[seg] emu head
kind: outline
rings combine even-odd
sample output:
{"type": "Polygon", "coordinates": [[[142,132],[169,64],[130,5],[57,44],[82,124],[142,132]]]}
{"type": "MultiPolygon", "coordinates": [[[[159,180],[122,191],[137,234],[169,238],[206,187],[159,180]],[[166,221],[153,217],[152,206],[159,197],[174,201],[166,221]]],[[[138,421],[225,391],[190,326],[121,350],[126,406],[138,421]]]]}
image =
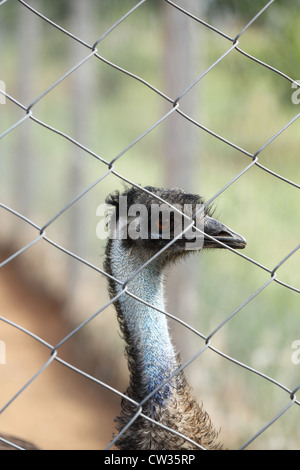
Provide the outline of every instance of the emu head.
{"type": "Polygon", "coordinates": [[[117,192],[111,195],[106,199],[106,203],[115,207],[115,214],[110,220],[110,239],[121,239],[123,244],[131,252],[135,252],[143,262],[161,251],[160,258],[166,262],[176,259],[190,252],[208,248],[226,248],[243,249],[246,245],[246,241],[243,237],[212,217],[211,209],[205,205],[203,199],[197,195],[187,193],[180,189],[164,189],[148,186],[143,189],[132,187],[121,194],[117,192]]]}

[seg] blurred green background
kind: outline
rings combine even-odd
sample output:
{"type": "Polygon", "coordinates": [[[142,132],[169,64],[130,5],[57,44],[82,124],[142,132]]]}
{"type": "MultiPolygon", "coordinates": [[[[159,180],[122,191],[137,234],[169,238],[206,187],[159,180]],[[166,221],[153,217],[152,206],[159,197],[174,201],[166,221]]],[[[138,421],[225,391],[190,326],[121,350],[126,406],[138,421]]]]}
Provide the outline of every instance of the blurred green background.
{"type": "MultiPolygon", "coordinates": [[[[108,162],[166,113],[173,106],[148,87],[93,56],[32,107],[34,117],[69,136],[108,162]]],[[[97,51],[101,57],[136,75],[174,99],[231,47],[230,41],[162,1],[147,1],[98,44],[97,51]]],[[[233,50],[180,100],[180,109],[202,125],[251,154],[259,150],[267,141],[300,112],[300,106],[292,102],[293,87],[289,81],[233,50]]],[[[106,165],[66,139],[28,119],[0,141],[1,201],[42,226],[73,198],[107,171],[106,165]]],[[[251,163],[251,158],[176,114],[170,116],[116,161],[114,168],[117,173],[140,185],[178,186],[209,199],[251,163]]],[[[246,237],[248,245],[243,254],[272,270],[299,242],[299,189],[254,166],[249,170],[214,201],[215,212],[219,219],[246,237]]],[[[72,67],[89,54],[90,50],[32,13],[18,2],[8,1],[0,7],[0,79],[6,83],[6,92],[27,107],[72,67]]],[[[300,366],[292,363],[292,342],[300,339],[299,316],[299,293],[272,282],[213,337],[212,344],[223,352],[273,378],[292,390],[300,384],[300,366]]],[[[208,335],[231,313],[270,278],[269,273],[232,252],[206,252],[173,269],[169,277],[167,310],[191,324],[203,334],[208,335]]],[[[207,350],[186,370],[196,392],[222,430],[221,438],[229,448],[237,448],[274,417],[289,401],[288,394],[269,382],[207,350]]],[[[22,255],[25,275],[51,295],[64,300],[64,314],[71,325],[77,325],[108,301],[105,278],[44,242],[37,245],[22,255]]],[[[300,78],[299,1],[275,1],[239,39],[239,48],[296,80],[300,78]]],[[[97,206],[103,203],[107,194],[124,186],[122,180],[111,173],[46,229],[49,238],[97,266],[102,267],[104,244],[96,238],[97,206]]],[[[80,354],[73,361],[113,386],[126,389],[127,375],[113,311],[111,307],[71,340],[80,344],[80,354]]],[[[55,23],[90,44],[94,42],[137,2],[131,1],[32,1],[28,3],[55,23]]],[[[177,3],[233,39],[267,2],[258,0],[194,2],[186,0],[177,3]]],[[[296,121],[260,153],[259,162],[267,168],[299,185],[300,119],[296,121]]],[[[299,406],[293,405],[289,411],[248,448],[300,449],[299,406]]],[[[23,246],[37,236],[37,232],[2,209],[0,231],[2,248],[10,252],[23,246]]],[[[181,326],[172,323],[175,339],[185,361],[203,345],[203,341],[181,326]]],[[[300,291],[299,250],[278,270],[277,277],[300,291]]],[[[7,99],[0,109],[0,134],[24,116],[24,111],[7,99]]]]}

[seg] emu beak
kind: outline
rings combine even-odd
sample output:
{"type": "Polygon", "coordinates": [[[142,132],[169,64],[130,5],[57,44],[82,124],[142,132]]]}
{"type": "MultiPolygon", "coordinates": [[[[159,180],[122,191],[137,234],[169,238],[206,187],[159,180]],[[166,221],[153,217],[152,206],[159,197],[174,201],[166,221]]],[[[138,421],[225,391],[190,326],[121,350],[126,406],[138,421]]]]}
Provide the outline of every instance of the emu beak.
{"type": "Polygon", "coordinates": [[[245,238],[217,220],[212,218],[208,216],[205,216],[201,230],[204,231],[204,235],[197,234],[194,239],[190,241],[185,244],[185,250],[190,251],[194,251],[199,250],[203,248],[224,248],[228,247],[236,249],[242,249],[246,247],[247,242],[245,238]],[[222,242],[224,244],[218,243],[218,241],[222,242]]]}
{"type": "Polygon", "coordinates": [[[228,227],[217,220],[210,217],[206,216],[204,221],[204,239],[203,248],[226,248],[220,244],[215,241],[216,240],[221,242],[227,246],[236,249],[242,249],[246,247],[247,242],[244,237],[234,231],[228,227]],[[205,235],[213,236],[216,239],[214,240],[206,236],[205,235]]]}

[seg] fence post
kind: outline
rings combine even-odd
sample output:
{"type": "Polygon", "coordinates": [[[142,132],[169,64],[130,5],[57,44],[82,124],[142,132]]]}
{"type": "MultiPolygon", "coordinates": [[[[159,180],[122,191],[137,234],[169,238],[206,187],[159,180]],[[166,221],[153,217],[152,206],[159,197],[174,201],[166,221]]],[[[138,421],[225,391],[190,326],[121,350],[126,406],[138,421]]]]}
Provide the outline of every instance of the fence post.
{"type": "MultiPolygon", "coordinates": [[[[191,56],[195,50],[194,44],[195,38],[193,21],[168,4],[164,3],[165,42],[164,47],[164,73],[167,86],[167,95],[175,99],[181,93],[196,76],[194,68],[195,62],[191,56]]],[[[196,133],[194,127],[189,125],[181,116],[176,113],[165,123],[164,143],[163,148],[165,161],[164,176],[164,183],[167,188],[177,186],[187,190],[192,190],[200,187],[200,176],[195,177],[196,168],[198,170],[199,161],[196,157],[201,151],[200,132],[197,133],[197,145],[195,137],[196,133]]],[[[198,272],[196,276],[196,260],[191,259],[188,266],[184,264],[180,270],[174,270],[170,275],[170,292],[168,296],[168,307],[171,312],[186,312],[186,319],[189,323],[196,314],[197,296],[198,272]]],[[[183,109],[189,115],[195,115],[195,101],[192,94],[187,94],[183,101],[183,109]]],[[[192,345],[190,341],[180,345],[180,349],[188,358],[192,345]]],[[[181,6],[188,10],[195,7],[193,0],[186,0],[181,6]]],[[[178,343],[182,337],[181,328],[176,326],[175,330],[180,329],[178,333],[178,343]]],[[[198,13],[201,6],[198,6],[198,13]]]]}
{"type": "MultiPolygon", "coordinates": [[[[31,14],[26,8],[22,6],[18,11],[18,47],[19,51],[18,62],[17,77],[18,96],[21,102],[28,106],[40,92],[38,78],[36,63],[37,57],[36,51],[40,37],[39,33],[41,25],[40,21],[31,14]]],[[[33,199],[36,186],[36,181],[39,176],[37,173],[37,168],[34,162],[36,156],[35,147],[35,141],[32,134],[32,123],[28,121],[21,125],[16,133],[15,150],[16,155],[15,168],[15,173],[16,177],[13,196],[18,202],[20,210],[27,214],[30,208],[33,207],[33,199]]],[[[36,1],[34,6],[39,7],[39,1],[36,1]]]]}
{"type": "MultiPolygon", "coordinates": [[[[70,119],[72,122],[73,136],[78,142],[82,142],[88,144],[88,140],[91,133],[90,125],[91,121],[90,109],[92,108],[93,86],[95,80],[90,68],[90,63],[86,63],[75,72],[70,78],[72,86],[74,98],[70,104],[70,119]]],[[[86,255],[85,248],[88,246],[87,239],[90,233],[88,229],[84,230],[79,230],[80,227],[88,227],[88,219],[89,215],[82,205],[78,203],[70,212],[69,237],[71,250],[80,255],[86,255]]],[[[83,2],[78,0],[70,3],[70,17],[71,29],[77,32],[79,37],[87,37],[92,27],[95,4],[94,0],[83,2]]],[[[77,147],[71,148],[70,169],[68,177],[68,184],[70,199],[84,187],[85,183],[86,166],[82,156],[82,150],[77,147]]],[[[80,281],[80,265],[73,263],[70,259],[69,272],[69,283],[68,288],[75,294],[77,285],[80,281]]],[[[70,44],[70,50],[71,66],[80,61],[83,52],[81,46],[77,44],[70,44]]]]}

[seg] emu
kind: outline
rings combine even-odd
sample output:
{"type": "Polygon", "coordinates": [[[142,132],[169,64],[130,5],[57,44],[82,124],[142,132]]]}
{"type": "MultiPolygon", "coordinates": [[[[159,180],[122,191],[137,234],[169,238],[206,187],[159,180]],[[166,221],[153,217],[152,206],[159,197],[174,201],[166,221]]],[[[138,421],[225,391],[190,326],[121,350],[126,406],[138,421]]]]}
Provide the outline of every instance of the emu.
{"type": "Polygon", "coordinates": [[[161,311],[165,309],[163,287],[166,268],[172,263],[185,256],[202,248],[226,248],[243,249],[246,245],[246,241],[243,237],[213,218],[210,208],[198,209],[205,206],[200,196],[186,193],[179,189],[162,189],[149,186],[142,189],[131,187],[121,194],[117,192],[109,196],[105,201],[116,209],[112,217],[111,234],[107,243],[104,267],[109,276],[109,291],[111,298],[117,297],[114,303],[119,323],[126,345],[126,353],[130,377],[127,395],[131,400],[122,398],[120,415],[116,420],[116,430],[120,433],[138,411],[137,405],[132,402],[142,403],[142,413],[151,419],[138,416],[118,438],[116,442],[117,447],[122,450],[166,450],[197,449],[220,450],[224,447],[218,440],[218,435],[206,411],[192,398],[191,389],[182,371],[168,380],[181,365],[180,358],[172,343],[166,317],[161,311]],[[165,211],[169,203],[195,221],[197,208],[199,213],[198,221],[202,229],[202,234],[194,228],[187,238],[187,230],[179,237],[184,227],[183,218],[177,217],[175,211],[165,211]],[[153,205],[160,209],[153,220],[153,205]],[[170,428],[181,435],[173,433],[164,427],[170,428]],[[125,198],[127,211],[122,207],[125,198]],[[156,422],[166,427],[159,426],[156,422]]]}
{"type": "MultiPolygon", "coordinates": [[[[161,312],[165,310],[163,291],[163,285],[166,268],[172,263],[193,252],[208,248],[225,248],[244,249],[247,240],[212,217],[211,209],[206,207],[202,212],[203,201],[200,196],[186,193],[178,189],[165,190],[149,186],[142,189],[132,187],[121,194],[117,192],[109,196],[106,202],[115,208],[114,224],[109,224],[112,230],[106,246],[104,267],[109,277],[109,291],[111,298],[118,297],[114,302],[120,327],[126,344],[126,352],[130,377],[127,395],[131,402],[123,397],[121,405],[121,413],[117,420],[117,431],[121,433],[117,441],[118,448],[122,450],[190,450],[202,448],[210,450],[220,450],[224,447],[218,440],[218,433],[213,426],[207,413],[192,396],[190,387],[182,371],[174,375],[181,363],[179,355],[175,349],[169,331],[166,316],[161,312]],[[169,208],[168,204],[187,216],[189,221],[194,220],[197,229],[188,230],[184,224],[185,219],[169,208]],[[135,402],[142,403],[142,413],[151,420],[138,416],[122,434],[123,429],[136,414],[137,408],[135,402]],[[180,434],[169,431],[166,427],[171,429],[180,434]],[[143,217],[137,216],[138,211],[143,217]],[[126,200],[126,206],[121,202],[126,200]],[[184,235],[180,235],[184,228],[184,235]]],[[[0,433],[0,437],[29,450],[39,450],[35,445],[0,433]]],[[[0,450],[14,450],[12,446],[0,440],[0,450]]]]}

